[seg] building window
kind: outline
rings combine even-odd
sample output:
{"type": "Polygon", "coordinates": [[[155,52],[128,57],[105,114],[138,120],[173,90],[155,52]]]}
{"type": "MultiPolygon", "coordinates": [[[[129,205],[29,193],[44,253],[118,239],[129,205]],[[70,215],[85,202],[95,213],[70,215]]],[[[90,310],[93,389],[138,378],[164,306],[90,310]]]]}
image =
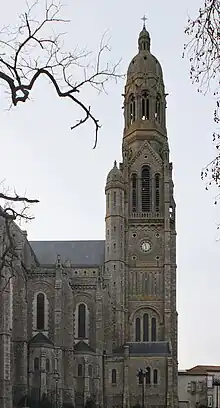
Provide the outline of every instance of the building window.
{"type": "Polygon", "coordinates": [[[78,308],[78,338],[85,338],[86,336],[86,308],[84,304],[80,304],[78,308]]]}
{"type": "Polygon", "coordinates": [[[151,384],[151,368],[149,367],[147,367],[146,372],[146,382],[147,386],[149,384],[151,384]]]}
{"type": "Polygon", "coordinates": [[[159,122],[160,122],[161,110],[160,96],[158,94],[156,99],[155,114],[155,119],[159,122]]]}
{"type": "Polygon", "coordinates": [[[129,102],[129,124],[131,124],[135,121],[136,117],[136,104],[134,95],[131,95],[129,102]]]}
{"type": "Polygon", "coordinates": [[[132,174],[132,179],[131,177],[132,183],[132,212],[136,212],[137,210],[137,176],[136,174],[132,174]]]}
{"type": "Polygon", "coordinates": [[[49,372],[50,370],[50,361],[47,357],[46,362],[46,371],[49,372]]]}
{"type": "Polygon", "coordinates": [[[114,192],[113,195],[113,205],[116,206],[116,192],[114,192]]]}
{"type": "Polygon", "coordinates": [[[109,209],[110,195],[108,192],[107,197],[107,208],[109,209]]]}
{"type": "Polygon", "coordinates": [[[93,373],[92,366],[93,365],[89,364],[88,369],[88,373],[89,377],[92,377],[93,373]]]}
{"type": "Polygon", "coordinates": [[[141,113],[142,111],[141,119],[144,120],[149,120],[149,97],[147,92],[145,92],[147,91],[143,92],[141,99],[141,113]]]}
{"type": "Polygon", "coordinates": [[[78,377],[82,377],[83,375],[83,368],[82,364],[79,364],[78,367],[78,377]]]}
{"type": "Polygon", "coordinates": [[[156,324],[156,319],[154,316],[151,320],[151,341],[157,341],[156,324]]]}
{"type": "Polygon", "coordinates": [[[150,172],[150,168],[147,166],[145,166],[142,170],[142,212],[150,212],[151,210],[151,187],[150,172]]]}
{"type": "Polygon", "coordinates": [[[141,329],[140,318],[136,318],[135,325],[135,341],[137,342],[141,341],[141,329]]]}
{"type": "Polygon", "coordinates": [[[149,319],[148,314],[144,314],[143,319],[143,341],[149,341],[149,319]]]}
{"type": "Polygon", "coordinates": [[[155,206],[156,212],[159,212],[160,210],[160,176],[161,175],[157,174],[155,176],[155,206]]]}
{"type": "Polygon", "coordinates": [[[37,356],[34,360],[34,371],[39,371],[39,359],[37,356]]]}
{"type": "Polygon", "coordinates": [[[117,376],[116,369],[113,369],[112,372],[112,384],[116,384],[117,380],[117,376]]]}
{"type": "Polygon", "coordinates": [[[158,384],[158,373],[157,369],[154,369],[153,374],[153,381],[154,385],[158,384]]]}
{"type": "Polygon", "coordinates": [[[44,330],[45,328],[45,296],[43,293],[39,293],[37,296],[37,330],[44,330]]]}

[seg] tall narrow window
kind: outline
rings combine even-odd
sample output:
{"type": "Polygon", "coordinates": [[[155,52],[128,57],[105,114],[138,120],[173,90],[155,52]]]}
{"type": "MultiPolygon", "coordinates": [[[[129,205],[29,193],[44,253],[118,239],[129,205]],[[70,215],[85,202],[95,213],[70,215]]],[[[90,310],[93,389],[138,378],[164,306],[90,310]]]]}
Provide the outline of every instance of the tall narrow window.
{"type": "Polygon", "coordinates": [[[160,97],[158,94],[156,99],[155,114],[155,119],[159,122],[160,122],[161,108],[160,97]]]}
{"type": "Polygon", "coordinates": [[[82,377],[83,375],[83,367],[80,363],[78,366],[78,377],[82,377]]]}
{"type": "Polygon", "coordinates": [[[146,384],[151,384],[151,368],[149,367],[147,367],[146,372],[146,384]]]}
{"type": "Polygon", "coordinates": [[[154,385],[158,384],[158,373],[157,369],[154,369],[153,374],[153,381],[154,385]]]}
{"type": "Polygon", "coordinates": [[[112,384],[116,384],[117,380],[117,374],[116,369],[112,369],[112,384]]]}
{"type": "Polygon", "coordinates": [[[136,212],[137,210],[137,176],[136,174],[132,174],[132,212],[136,212]]]}
{"type": "Polygon", "coordinates": [[[45,326],[45,296],[43,293],[39,293],[37,296],[37,330],[44,330],[45,326]]]}
{"type": "Polygon", "coordinates": [[[160,176],[161,175],[157,174],[155,176],[155,206],[156,212],[159,212],[160,210],[160,176]]]}
{"type": "Polygon", "coordinates": [[[136,105],[134,96],[133,94],[130,98],[129,105],[129,124],[132,124],[136,119],[136,105]]]}
{"type": "Polygon", "coordinates": [[[50,361],[48,357],[46,360],[46,371],[49,372],[50,370],[50,361]]]}
{"type": "Polygon", "coordinates": [[[39,369],[39,358],[36,357],[34,360],[34,371],[38,371],[39,369]]]}
{"type": "Polygon", "coordinates": [[[141,341],[141,331],[140,318],[136,318],[135,325],[135,341],[137,342],[141,341]]]}
{"type": "Polygon", "coordinates": [[[147,166],[145,166],[142,170],[142,212],[150,212],[151,210],[151,181],[150,168],[147,166]]]}
{"type": "Polygon", "coordinates": [[[78,308],[78,338],[85,338],[86,336],[86,308],[84,304],[80,304],[78,308]]]}
{"type": "Polygon", "coordinates": [[[89,377],[92,377],[93,373],[92,365],[90,364],[89,363],[88,369],[88,373],[89,377]]]}
{"type": "Polygon", "coordinates": [[[149,319],[148,314],[144,314],[143,319],[143,341],[149,341],[149,319]]]}
{"type": "Polygon", "coordinates": [[[115,208],[116,205],[116,193],[114,190],[113,197],[113,204],[115,208]]]}
{"type": "Polygon", "coordinates": [[[151,320],[151,341],[154,342],[152,341],[157,341],[157,335],[156,330],[157,332],[156,325],[156,319],[154,316],[151,320]]]}
{"type": "Polygon", "coordinates": [[[111,194],[107,193],[107,207],[109,210],[109,207],[110,195],[111,194]]]}
{"type": "Polygon", "coordinates": [[[145,92],[143,92],[141,100],[141,110],[142,114],[141,116],[142,120],[149,120],[149,99],[148,94],[145,90],[145,92]]]}

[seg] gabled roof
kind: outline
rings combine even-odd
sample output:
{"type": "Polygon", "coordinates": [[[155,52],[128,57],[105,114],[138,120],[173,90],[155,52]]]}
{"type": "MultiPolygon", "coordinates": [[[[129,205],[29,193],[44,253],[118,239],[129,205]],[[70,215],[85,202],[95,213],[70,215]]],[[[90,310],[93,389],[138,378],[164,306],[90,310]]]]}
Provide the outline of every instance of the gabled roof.
{"type": "Polygon", "coordinates": [[[94,351],[88,344],[83,341],[79,341],[74,347],[74,351],[76,352],[83,353],[95,353],[95,349],[94,351]]]}
{"type": "Polygon", "coordinates": [[[105,251],[105,240],[95,240],[93,241],[30,241],[30,244],[38,260],[41,265],[55,265],[57,261],[57,256],[60,256],[61,263],[64,263],[66,261],[70,261],[73,266],[88,266],[103,265],[104,261],[105,251]]]}
{"type": "MultiPolygon", "coordinates": [[[[146,355],[147,356],[169,356],[170,354],[169,342],[136,342],[134,343],[128,343],[130,355],[134,355],[138,356],[138,355],[142,356],[146,355]]],[[[116,348],[113,352],[114,354],[118,354],[120,355],[124,354],[124,346],[123,346],[116,348]]]]}
{"type": "Polygon", "coordinates": [[[53,344],[51,340],[41,332],[38,333],[33,337],[32,338],[29,343],[29,344],[33,345],[34,344],[39,345],[37,344],[41,344],[53,346],[53,344]]]}
{"type": "Polygon", "coordinates": [[[199,373],[197,374],[211,372],[216,372],[220,371],[220,366],[210,365],[198,365],[186,370],[189,373],[199,373]]]}

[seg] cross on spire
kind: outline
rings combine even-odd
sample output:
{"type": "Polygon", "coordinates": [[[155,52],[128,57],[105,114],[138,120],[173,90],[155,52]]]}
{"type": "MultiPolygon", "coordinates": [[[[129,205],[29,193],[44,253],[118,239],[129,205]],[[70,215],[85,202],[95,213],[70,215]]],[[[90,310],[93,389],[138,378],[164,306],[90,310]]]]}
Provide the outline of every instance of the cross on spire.
{"type": "Polygon", "coordinates": [[[147,19],[147,17],[145,15],[140,19],[143,20],[143,28],[146,28],[145,23],[147,19]]]}

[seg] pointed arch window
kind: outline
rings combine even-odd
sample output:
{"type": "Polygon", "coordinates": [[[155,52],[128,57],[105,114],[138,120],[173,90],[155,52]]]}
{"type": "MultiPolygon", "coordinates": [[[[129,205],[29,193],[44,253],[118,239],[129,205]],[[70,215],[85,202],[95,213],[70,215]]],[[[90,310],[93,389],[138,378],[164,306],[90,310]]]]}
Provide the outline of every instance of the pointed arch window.
{"type": "Polygon", "coordinates": [[[49,372],[50,370],[50,361],[48,357],[46,360],[46,371],[49,372]]]}
{"type": "Polygon", "coordinates": [[[161,100],[160,95],[157,95],[156,99],[155,114],[155,118],[160,124],[161,114],[161,100]]]}
{"type": "Polygon", "coordinates": [[[142,212],[150,212],[151,210],[151,174],[150,167],[148,166],[144,166],[142,170],[141,186],[142,198],[142,212]]]}
{"type": "Polygon", "coordinates": [[[78,367],[78,377],[82,377],[83,375],[83,368],[82,364],[79,364],[78,367]]]}
{"type": "Polygon", "coordinates": [[[149,96],[147,92],[145,90],[142,94],[141,99],[141,119],[144,120],[149,120],[149,96]]]}
{"type": "Polygon", "coordinates": [[[112,384],[116,384],[117,382],[117,374],[116,369],[112,369],[112,384]]]}
{"type": "Polygon", "coordinates": [[[158,383],[158,370],[156,369],[154,369],[153,374],[153,381],[154,385],[157,385],[158,383]]]}
{"type": "Polygon", "coordinates": [[[45,328],[45,297],[44,293],[38,293],[37,298],[37,330],[44,330],[45,328]]]}
{"type": "Polygon", "coordinates": [[[152,368],[148,367],[146,369],[146,382],[147,386],[149,384],[151,384],[151,369],[152,368]]]}
{"type": "Polygon", "coordinates": [[[131,95],[130,99],[129,100],[129,124],[132,124],[136,119],[136,103],[134,95],[131,95]]]}
{"type": "Polygon", "coordinates": [[[131,177],[132,181],[132,212],[136,212],[137,210],[137,176],[136,174],[132,174],[132,179],[131,177]]]}
{"type": "Polygon", "coordinates": [[[157,328],[156,319],[154,316],[151,320],[151,340],[152,342],[157,341],[157,328]]]}
{"type": "Polygon", "coordinates": [[[78,308],[78,338],[85,338],[86,336],[86,308],[84,304],[80,304],[78,308]]]}
{"type": "Polygon", "coordinates": [[[149,318],[148,314],[144,314],[143,319],[143,341],[147,341],[145,342],[149,341],[149,318]]]}
{"type": "Polygon", "coordinates": [[[34,371],[39,371],[39,359],[37,356],[34,360],[34,371]]]}
{"type": "Polygon", "coordinates": [[[160,174],[156,174],[155,177],[155,208],[156,212],[159,212],[160,210],[160,174]]]}
{"type": "Polygon", "coordinates": [[[135,341],[137,342],[141,341],[141,329],[140,318],[136,318],[135,325],[135,341]]]}

